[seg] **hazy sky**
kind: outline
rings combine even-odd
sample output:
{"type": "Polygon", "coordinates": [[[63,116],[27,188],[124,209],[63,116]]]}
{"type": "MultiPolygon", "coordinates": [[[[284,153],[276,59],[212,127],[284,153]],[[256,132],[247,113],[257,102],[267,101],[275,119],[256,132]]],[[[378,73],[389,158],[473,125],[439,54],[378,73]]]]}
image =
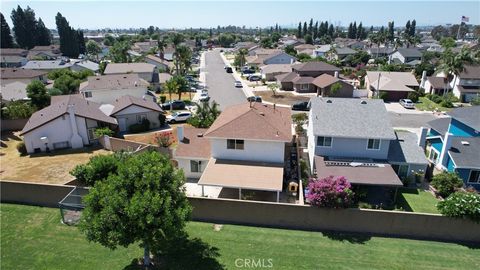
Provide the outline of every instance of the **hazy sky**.
{"type": "Polygon", "coordinates": [[[153,1],[72,1],[68,0],[60,1],[19,1],[1,0],[1,10],[11,27],[10,13],[12,9],[19,5],[25,8],[28,4],[49,28],[55,28],[55,14],[60,11],[67,19],[72,27],[94,29],[107,27],[114,28],[131,28],[146,27],[152,25],[163,28],[215,27],[219,25],[233,25],[251,27],[262,26],[270,26],[276,23],[289,26],[294,25],[311,18],[345,26],[351,21],[363,22],[363,26],[378,25],[386,25],[388,21],[395,20],[395,26],[404,26],[407,20],[416,19],[418,25],[434,25],[448,23],[459,23],[461,16],[468,16],[471,24],[480,24],[480,1],[359,1],[265,1],[153,1]]]}

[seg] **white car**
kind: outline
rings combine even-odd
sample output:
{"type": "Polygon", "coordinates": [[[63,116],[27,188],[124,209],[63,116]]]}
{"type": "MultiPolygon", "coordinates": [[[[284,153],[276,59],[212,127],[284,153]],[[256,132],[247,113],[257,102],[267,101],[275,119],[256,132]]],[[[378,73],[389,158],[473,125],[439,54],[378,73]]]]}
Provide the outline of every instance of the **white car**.
{"type": "Polygon", "coordinates": [[[243,87],[241,81],[235,81],[234,86],[239,88],[243,87]]]}
{"type": "Polygon", "coordinates": [[[210,99],[209,95],[207,94],[209,93],[203,92],[202,92],[200,96],[199,101],[204,102],[209,101],[210,99]]]}
{"type": "Polygon", "coordinates": [[[166,117],[167,122],[170,123],[183,122],[187,121],[192,115],[191,112],[187,111],[179,111],[181,112],[176,112],[171,115],[169,115],[166,117]]]}
{"type": "Polygon", "coordinates": [[[399,104],[403,106],[404,108],[411,109],[415,108],[415,105],[412,100],[408,99],[400,99],[399,104]]]}

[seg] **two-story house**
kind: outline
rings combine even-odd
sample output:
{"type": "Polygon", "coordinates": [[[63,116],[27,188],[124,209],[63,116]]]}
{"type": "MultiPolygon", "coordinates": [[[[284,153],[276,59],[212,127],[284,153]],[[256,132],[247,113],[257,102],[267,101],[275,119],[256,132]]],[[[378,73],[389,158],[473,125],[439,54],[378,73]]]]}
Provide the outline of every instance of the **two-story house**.
{"type": "Polygon", "coordinates": [[[438,169],[457,173],[463,180],[466,186],[472,186],[480,191],[480,106],[473,106],[471,107],[457,108],[448,113],[449,117],[436,119],[427,123],[429,128],[426,140],[426,154],[429,161],[438,169]]]}
{"type": "Polygon", "coordinates": [[[454,78],[451,83],[451,87],[453,88],[452,93],[457,97],[463,102],[470,102],[472,99],[480,97],[480,65],[467,65],[464,70],[459,74],[457,78],[454,78]]]}
{"type": "Polygon", "coordinates": [[[421,63],[422,55],[422,54],[418,49],[414,48],[398,48],[398,49],[389,54],[389,60],[391,63],[404,64],[408,65],[413,66],[417,65],[421,63]]]}
{"type": "MultiPolygon", "coordinates": [[[[210,148],[210,156],[207,163],[199,165],[198,160],[204,161],[206,157],[200,153],[193,158],[194,164],[193,168],[197,170],[200,165],[202,171],[198,185],[237,189],[241,198],[242,190],[251,190],[275,192],[278,200],[283,188],[286,144],[291,143],[293,134],[292,129],[291,110],[288,108],[258,103],[244,103],[226,108],[207,131],[200,135],[209,140],[210,148]]],[[[192,169],[187,167],[182,169],[192,169]]],[[[188,156],[188,153],[182,155],[188,156]]]]}
{"type": "Polygon", "coordinates": [[[310,99],[310,108],[307,132],[308,140],[308,151],[312,172],[319,177],[325,177],[330,175],[339,176],[345,176],[353,185],[392,187],[402,186],[401,178],[413,177],[416,172],[421,173],[425,172],[427,164],[423,151],[414,134],[395,133],[390,123],[387,111],[382,100],[366,100],[342,98],[327,98],[318,97],[310,99]]]}
{"type": "Polygon", "coordinates": [[[150,83],[158,83],[158,69],[155,65],[147,63],[109,63],[106,67],[104,73],[106,75],[130,74],[136,74],[142,79],[150,83]]]}
{"type": "Polygon", "coordinates": [[[86,82],[80,83],[79,91],[85,99],[102,104],[112,104],[117,100],[123,96],[128,95],[138,98],[145,98],[149,100],[154,100],[153,96],[147,95],[149,83],[142,79],[136,74],[121,74],[115,75],[92,76],[88,77],[86,82]]]}

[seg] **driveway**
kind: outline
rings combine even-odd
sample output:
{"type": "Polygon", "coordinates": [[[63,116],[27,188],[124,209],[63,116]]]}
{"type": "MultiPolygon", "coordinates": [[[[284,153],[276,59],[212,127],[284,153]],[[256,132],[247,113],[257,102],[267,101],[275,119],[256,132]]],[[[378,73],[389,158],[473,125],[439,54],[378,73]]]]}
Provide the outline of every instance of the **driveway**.
{"type": "Polygon", "coordinates": [[[431,112],[420,111],[415,109],[407,109],[405,108],[397,102],[386,102],[385,105],[387,111],[396,113],[407,114],[431,114],[431,112]]]}
{"type": "Polygon", "coordinates": [[[235,78],[230,74],[225,72],[223,59],[221,58],[219,50],[214,50],[205,52],[205,67],[204,69],[206,77],[205,79],[209,95],[212,101],[216,101],[220,105],[220,109],[223,110],[229,106],[246,102],[246,97],[242,90],[239,88],[234,87],[235,78]]]}
{"type": "Polygon", "coordinates": [[[388,113],[393,127],[398,128],[419,128],[423,126],[426,126],[426,123],[432,120],[436,119],[438,118],[431,113],[427,114],[423,113],[419,114],[397,113],[389,111],[391,112],[388,113]]]}

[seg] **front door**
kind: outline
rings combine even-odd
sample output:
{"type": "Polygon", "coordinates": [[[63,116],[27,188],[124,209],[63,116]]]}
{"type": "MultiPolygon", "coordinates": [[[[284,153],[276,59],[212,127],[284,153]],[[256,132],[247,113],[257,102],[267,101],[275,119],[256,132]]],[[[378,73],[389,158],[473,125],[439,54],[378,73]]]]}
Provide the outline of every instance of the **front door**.
{"type": "Polygon", "coordinates": [[[118,121],[120,132],[123,132],[127,130],[126,123],[126,118],[118,118],[118,121]]]}

